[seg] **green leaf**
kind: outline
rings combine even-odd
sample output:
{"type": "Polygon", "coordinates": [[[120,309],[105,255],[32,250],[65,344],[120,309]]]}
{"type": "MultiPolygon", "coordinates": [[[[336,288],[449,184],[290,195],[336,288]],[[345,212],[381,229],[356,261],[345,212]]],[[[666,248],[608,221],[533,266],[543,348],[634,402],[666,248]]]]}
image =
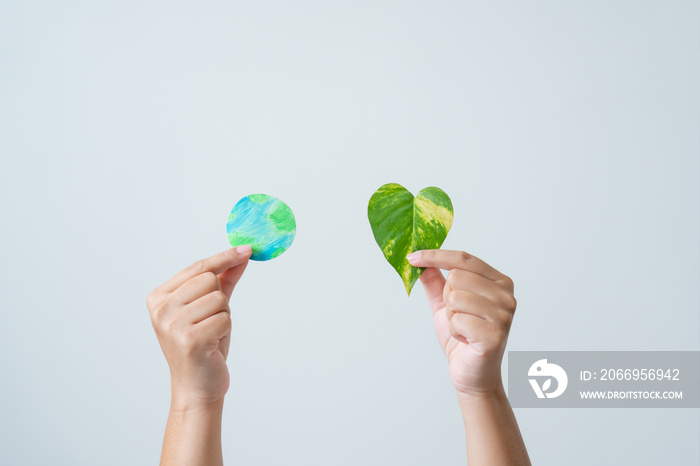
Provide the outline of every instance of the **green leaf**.
{"type": "Polygon", "coordinates": [[[436,186],[422,189],[416,197],[399,184],[391,183],[382,186],[370,198],[368,206],[368,217],[376,241],[388,261],[401,277],[408,295],[425,268],[412,267],[406,258],[407,254],[419,250],[440,248],[450,229],[453,219],[453,208],[449,196],[436,186]]]}

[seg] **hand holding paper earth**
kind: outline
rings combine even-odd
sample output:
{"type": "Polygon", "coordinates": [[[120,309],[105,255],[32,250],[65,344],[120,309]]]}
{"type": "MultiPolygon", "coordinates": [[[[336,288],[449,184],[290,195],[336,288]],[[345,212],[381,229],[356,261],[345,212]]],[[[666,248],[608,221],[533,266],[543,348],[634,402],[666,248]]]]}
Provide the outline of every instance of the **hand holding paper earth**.
{"type": "Polygon", "coordinates": [[[290,247],[295,237],[296,225],[294,216],[290,208],[278,198],[265,194],[251,194],[241,199],[233,208],[229,216],[226,228],[229,242],[232,247],[243,245],[251,245],[253,251],[250,260],[266,261],[277,257],[290,247]]]}

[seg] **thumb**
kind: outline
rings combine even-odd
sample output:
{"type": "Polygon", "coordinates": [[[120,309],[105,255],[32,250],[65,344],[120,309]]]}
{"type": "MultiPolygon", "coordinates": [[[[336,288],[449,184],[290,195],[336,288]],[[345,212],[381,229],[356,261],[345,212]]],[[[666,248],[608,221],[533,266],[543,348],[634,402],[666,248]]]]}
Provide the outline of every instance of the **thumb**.
{"type": "Polygon", "coordinates": [[[244,263],[240,264],[229,269],[223,272],[218,276],[222,292],[226,295],[227,299],[231,300],[230,299],[234,288],[240,279],[249,261],[246,260],[244,263]]]}
{"type": "Polygon", "coordinates": [[[433,312],[435,312],[443,307],[443,292],[446,281],[439,269],[434,267],[427,267],[421,275],[420,279],[428,300],[430,306],[433,312]]]}

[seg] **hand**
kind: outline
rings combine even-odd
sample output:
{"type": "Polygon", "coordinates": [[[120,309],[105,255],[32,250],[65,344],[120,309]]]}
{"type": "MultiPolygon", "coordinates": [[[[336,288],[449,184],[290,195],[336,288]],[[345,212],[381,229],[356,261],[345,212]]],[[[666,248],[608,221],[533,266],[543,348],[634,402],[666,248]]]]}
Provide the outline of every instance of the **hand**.
{"type": "Polygon", "coordinates": [[[516,301],[513,294],[513,281],[478,258],[461,251],[435,250],[424,250],[409,254],[408,260],[415,267],[427,267],[420,278],[433,312],[435,330],[440,344],[448,359],[450,376],[453,384],[460,395],[473,395],[492,394],[502,391],[501,364],[510,327],[516,307],[516,301]],[[439,269],[449,270],[446,280],[439,269]]]}
{"type": "Polygon", "coordinates": [[[170,368],[173,402],[186,409],[222,402],[229,385],[229,375],[226,363],[230,342],[231,323],[229,301],[234,287],[244,272],[251,254],[251,246],[240,246],[235,249],[229,249],[207,259],[197,261],[151,292],[147,300],[150,317],[159,342],[170,368]]]}

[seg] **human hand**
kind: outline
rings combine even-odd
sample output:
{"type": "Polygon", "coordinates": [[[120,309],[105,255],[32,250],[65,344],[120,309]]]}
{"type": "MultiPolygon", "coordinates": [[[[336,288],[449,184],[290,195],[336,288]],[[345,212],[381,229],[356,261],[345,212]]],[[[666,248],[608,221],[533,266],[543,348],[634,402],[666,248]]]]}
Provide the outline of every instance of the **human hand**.
{"type": "Polygon", "coordinates": [[[184,409],[195,408],[223,401],[229,386],[229,374],[226,363],[230,342],[231,323],[229,301],[233,290],[246,268],[251,252],[251,246],[241,246],[221,252],[207,259],[197,261],[151,292],[147,299],[147,305],[155,332],[170,369],[173,402],[184,409]]]}
{"type": "Polygon", "coordinates": [[[420,277],[433,313],[435,330],[440,344],[448,359],[451,380],[459,395],[467,396],[493,394],[503,390],[501,375],[501,364],[510,327],[516,307],[516,301],[513,294],[514,285],[511,279],[476,257],[462,251],[436,250],[423,250],[407,255],[412,266],[427,268],[420,277]],[[446,280],[439,269],[449,270],[446,280]]]}

